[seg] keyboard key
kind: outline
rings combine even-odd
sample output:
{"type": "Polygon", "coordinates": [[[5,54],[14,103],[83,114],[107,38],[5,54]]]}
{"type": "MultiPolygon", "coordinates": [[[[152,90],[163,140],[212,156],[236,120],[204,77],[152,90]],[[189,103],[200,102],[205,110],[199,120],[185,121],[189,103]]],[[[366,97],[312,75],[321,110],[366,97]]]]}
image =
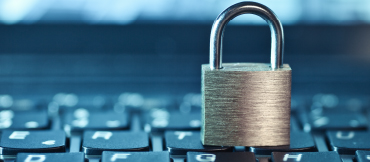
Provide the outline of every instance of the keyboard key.
{"type": "Polygon", "coordinates": [[[120,152],[104,151],[102,154],[102,160],[101,162],[145,162],[170,162],[170,157],[168,152],[167,151],[157,152],[120,152]]]}
{"type": "Polygon", "coordinates": [[[290,146],[286,146],[268,147],[252,147],[251,146],[250,151],[255,153],[256,154],[270,155],[273,151],[284,152],[301,152],[305,151],[306,152],[313,151],[317,151],[313,138],[311,135],[311,134],[303,132],[291,132],[290,135],[290,146]]]}
{"type": "Polygon", "coordinates": [[[2,133],[1,137],[0,146],[2,149],[2,155],[14,155],[20,152],[36,152],[40,153],[53,152],[65,152],[66,134],[62,131],[11,131],[7,130],[2,133]]]}
{"type": "Polygon", "coordinates": [[[211,152],[188,152],[187,155],[187,162],[197,162],[201,161],[210,162],[256,162],[256,159],[254,154],[250,152],[215,152],[209,153],[211,152]]]}
{"type": "Polygon", "coordinates": [[[233,147],[229,147],[211,146],[203,146],[200,139],[200,132],[198,131],[166,131],[165,134],[165,140],[166,146],[169,151],[171,155],[184,155],[189,151],[205,152],[224,151],[232,151],[233,147]]]}
{"type": "Polygon", "coordinates": [[[297,95],[293,95],[292,97],[291,95],[291,112],[295,113],[297,111],[300,109],[305,109],[303,108],[307,107],[307,98],[304,96],[297,95]]]}
{"type": "Polygon", "coordinates": [[[139,132],[117,131],[86,131],[83,136],[83,142],[82,144],[83,152],[88,155],[101,155],[103,151],[149,151],[149,137],[147,133],[143,132],[139,132]]]}
{"type": "Polygon", "coordinates": [[[355,154],[356,149],[357,150],[370,150],[370,134],[369,132],[351,131],[328,131],[327,134],[330,144],[331,150],[336,151],[341,154],[355,154]]]}
{"type": "Polygon", "coordinates": [[[273,152],[272,155],[272,162],[342,162],[342,161],[338,153],[336,152],[273,152]]]}
{"type": "Polygon", "coordinates": [[[129,125],[128,120],[128,114],[126,113],[117,113],[108,111],[106,112],[102,112],[98,111],[90,112],[86,109],[84,109],[80,108],[66,114],[64,122],[65,123],[64,128],[67,133],[75,131],[92,130],[111,130],[124,129],[128,129],[129,125]]]}
{"type": "Polygon", "coordinates": [[[327,113],[335,113],[339,112],[343,113],[360,112],[364,111],[364,109],[366,105],[366,99],[360,96],[352,96],[354,95],[348,96],[338,96],[331,94],[319,94],[315,95],[312,101],[311,110],[312,111],[327,113]]]}
{"type": "Polygon", "coordinates": [[[357,151],[356,152],[356,157],[355,157],[357,161],[358,162],[370,162],[370,151],[367,151],[359,150],[357,151]]]}
{"type": "Polygon", "coordinates": [[[14,102],[13,97],[10,95],[6,94],[2,94],[1,96],[0,94],[0,109],[8,109],[12,107],[14,102]]]}
{"type": "Polygon", "coordinates": [[[11,110],[2,110],[4,111],[0,111],[0,129],[24,130],[35,129],[45,129],[49,127],[49,123],[48,116],[46,111],[37,111],[15,112],[11,110]]]}
{"type": "Polygon", "coordinates": [[[59,106],[64,107],[71,107],[76,106],[79,102],[79,98],[76,94],[70,93],[69,94],[65,93],[58,93],[54,95],[52,103],[53,102],[54,102],[58,104],[59,106]]]}
{"type": "Polygon", "coordinates": [[[135,111],[142,110],[142,106],[144,105],[145,101],[146,100],[142,94],[138,93],[133,93],[125,92],[121,94],[120,94],[118,98],[118,102],[114,105],[117,106],[124,107],[126,110],[127,108],[131,111],[135,111]]]}
{"type": "Polygon", "coordinates": [[[308,132],[312,130],[324,131],[325,130],[353,130],[366,129],[368,124],[366,119],[364,115],[359,113],[333,113],[323,114],[317,115],[312,113],[308,114],[305,113],[305,114],[301,116],[301,120],[304,125],[303,126],[304,131],[308,132]]]}
{"type": "Polygon", "coordinates": [[[19,153],[16,158],[16,162],[83,162],[85,161],[84,154],[82,153],[19,153]]]}
{"type": "Polygon", "coordinates": [[[200,130],[201,122],[201,114],[199,113],[189,113],[171,112],[161,109],[155,109],[146,115],[146,119],[147,123],[144,127],[146,131],[155,131],[174,130],[200,130]]]}
{"type": "Polygon", "coordinates": [[[292,114],[290,120],[290,125],[291,123],[290,130],[291,131],[302,131],[301,127],[300,126],[296,117],[292,114]]]}
{"type": "Polygon", "coordinates": [[[13,97],[9,95],[0,95],[0,108],[1,110],[5,110],[22,111],[26,111],[38,109],[41,103],[40,102],[43,98],[39,96],[35,95],[29,96],[13,96],[13,97]]]}

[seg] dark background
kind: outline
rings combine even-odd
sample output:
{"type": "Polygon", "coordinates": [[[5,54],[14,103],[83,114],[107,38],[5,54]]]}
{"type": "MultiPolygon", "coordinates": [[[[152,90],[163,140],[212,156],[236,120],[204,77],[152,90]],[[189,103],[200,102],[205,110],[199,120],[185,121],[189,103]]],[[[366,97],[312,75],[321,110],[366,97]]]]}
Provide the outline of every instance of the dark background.
{"type": "MultiPolygon", "coordinates": [[[[172,23],[137,23],[126,25],[114,25],[104,24],[98,25],[76,24],[34,24],[0,25],[0,92],[4,94],[19,95],[51,95],[60,92],[83,94],[118,94],[122,92],[137,92],[149,95],[182,95],[189,92],[200,93],[201,64],[208,64],[209,54],[209,38],[212,22],[199,24],[172,23]]],[[[292,91],[293,95],[310,95],[318,93],[332,93],[344,95],[370,95],[370,25],[308,25],[300,24],[298,25],[284,25],[285,43],[284,63],[289,63],[293,71],[293,83],[292,91]]],[[[269,62],[271,40],[268,25],[228,25],[225,32],[223,51],[223,62],[269,62]]]]}

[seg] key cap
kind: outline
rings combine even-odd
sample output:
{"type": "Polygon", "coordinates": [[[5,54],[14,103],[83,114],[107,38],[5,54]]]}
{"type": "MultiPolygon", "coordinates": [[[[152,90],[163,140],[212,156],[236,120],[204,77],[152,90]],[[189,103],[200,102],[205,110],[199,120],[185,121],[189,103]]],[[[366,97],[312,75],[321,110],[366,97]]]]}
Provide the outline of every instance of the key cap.
{"type": "Polygon", "coordinates": [[[249,152],[211,152],[213,153],[207,152],[188,152],[187,155],[187,162],[197,162],[201,161],[210,162],[255,162],[256,160],[255,156],[253,153],[249,152]]]}
{"type": "Polygon", "coordinates": [[[256,154],[270,155],[273,151],[284,152],[301,152],[305,151],[306,152],[313,151],[317,151],[313,138],[311,135],[311,134],[303,132],[291,132],[290,135],[290,146],[286,146],[268,147],[252,147],[251,146],[250,151],[255,153],[256,154]]]}
{"type": "Polygon", "coordinates": [[[147,133],[143,132],[139,132],[117,131],[86,131],[83,136],[83,140],[82,147],[84,153],[88,155],[101,155],[103,151],[149,151],[149,137],[147,133]]]}
{"type": "Polygon", "coordinates": [[[273,152],[272,155],[272,162],[342,162],[342,161],[338,153],[336,152],[273,152]]]}
{"type": "Polygon", "coordinates": [[[120,152],[104,151],[102,154],[102,160],[101,162],[145,162],[170,162],[170,157],[168,152],[167,151],[157,152],[120,152]]]}
{"type": "Polygon", "coordinates": [[[65,150],[66,136],[64,132],[59,130],[51,131],[11,131],[7,130],[2,133],[1,137],[0,146],[2,149],[2,155],[14,155],[20,152],[37,152],[41,153],[52,152],[64,152],[65,150]]]}
{"type": "Polygon", "coordinates": [[[189,151],[196,151],[200,152],[207,151],[205,152],[224,151],[232,151],[233,147],[208,146],[203,146],[200,139],[200,132],[198,131],[166,131],[165,134],[165,140],[166,146],[171,155],[184,155],[189,151]]]}
{"type": "Polygon", "coordinates": [[[78,153],[21,153],[17,154],[16,161],[17,162],[83,162],[85,161],[84,156],[84,154],[80,152],[76,152],[78,153]]]}
{"type": "Polygon", "coordinates": [[[37,129],[45,129],[49,127],[48,115],[47,115],[46,111],[33,111],[19,112],[15,112],[11,110],[2,110],[4,111],[0,111],[0,129],[24,130],[37,129]]]}
{"type": "Polygon", "coordinates": [[[364,115],[363,115],[359,113],[336,113],[324,114],[316,115],[312,113],[308,114],[305,113],[305,114],[301,116],[301,120],[303,124],[304,128],[303,128],[305,132],[308,132],[312,130],[324,131],[325,130],[353,130],[366,129],[367,127],[367,121],[364,115]]]}
{"type": "Polygon", "coordinates": [[[65,123],[64,128],[67,133],[75,131],[92,130],[111,130],[124,129],[128,129],[129,125],[128,120],[128,113],[102,112],[98,111],[90,112],[86,109],[80,108],[82,109],[76,109],[74,112],[66,114],[64,122],[65,123]]]}
{"type": "Polygon", "coordinates": [[[343,154],[355,154],[356,149],[357,150],[370,150],[370,133],[368,132],[354,131],[330,131],[326,133],[329,140],[331,149],[334,151],[338,151],[338,153],[343,154]]]}
{"type": "Polygon", "coordinates": [[[370,151],[367,151],[359,150],[357,151],[356,152],[356,157],[355,157],[357,161],[358,162],[370,162],[370,151]]]}
{"type": "Polygon", "coordinates": [[[147,131],[154,131],[175,130],[199,130],[201,125],[201,118],[200,113],[188,113],[184,114],[179,112],[169,112],[165,110],[159,109],[155,109],[146,115],[146,123],[147,123],[144,128],[147,131]]]}

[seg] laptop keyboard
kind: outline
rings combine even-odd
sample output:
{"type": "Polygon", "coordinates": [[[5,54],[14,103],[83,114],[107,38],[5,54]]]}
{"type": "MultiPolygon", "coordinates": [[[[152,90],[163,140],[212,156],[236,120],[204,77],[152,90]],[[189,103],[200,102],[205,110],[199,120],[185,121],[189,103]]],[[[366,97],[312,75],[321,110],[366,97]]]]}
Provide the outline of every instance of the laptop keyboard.
{"type": "Polygon", "coordinates": [[[331,94],[317,94],[313,96],[292,96],[291,139],[291,145],[275,147],[209,146],[202,146],[200,139],[201,113],[201,95],[192,93],[181,96],[147,96],[137,93],[124,93],[120,95],[81,95],[60,93],[53,96],[38,96],[24,97],[5,95],[0,95],[0,120],[1,138],[0,145],[1,161],[9,162],[13,161],[20,162],[59,162],[66,161],[83,162],[87,161],[92,162],[133,161],[180,162],[213,161],[222,162],[237,161],[282,162],[287,161],[314,162],[361,162],[370,161],[370,134],[367,130],[369,126],[368,118],[369,96],[339,96],[331,94]]]}

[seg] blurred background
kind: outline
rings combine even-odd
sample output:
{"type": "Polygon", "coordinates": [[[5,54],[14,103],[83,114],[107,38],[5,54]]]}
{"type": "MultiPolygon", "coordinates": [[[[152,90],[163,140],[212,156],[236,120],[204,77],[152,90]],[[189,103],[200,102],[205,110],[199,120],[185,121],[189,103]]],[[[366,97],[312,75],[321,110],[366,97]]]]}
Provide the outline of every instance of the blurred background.
{"type": "MultiPolygon", "coordinates": [[[[117,24],[121,25],[137,23],[178,23],[207,24],[213,21],[218,14],[229,6],[236,3],[241,2],[236,0],[221,1],[209,0],[174,0],[155,0],[151,1],[139,0],[126,0],[128,1],[114,0],[103,1],[97,0],[18,0],[2,0],[0,3],[1,13],[0,11],[1,21],[5,24],[35,24],[39,23],[62,24],[76,23],[81,24],[117,24]]],[[[280,0],[279,2],[266,0],[259,0],[257,1],[270,7],[279,17],[285,25],[306,24],[343,24],[366,23],[370,23],[370,2],[366,0],[312,0],[308,1],[304,0],[280,0]]],[[[264,24],[263,20],[256,16],[247,17],[237,17],[233,22],[235,24],[264,24]]]]}
{"type": "MultiPolygon", "coordinates": [[[[23,95],[38,97],[52,96],[61,92],[80,95],[89,94],[117,95],[126,92],[148,96],[183,96],[190,93],[200,94],[201,64],[207,64],[209,57],[209,37],[212,24],[217,15],[229,6],[239,1],[232,0],[227,1],[203,0],[124,0],[0,0],[0,93],[14,96],[23,95]]],[[[316,94],[357,95],[370,96],[370,1],[366,0],[257,0],[271,8],[282,21],[285,34],[285,46],[284,63],[289,63],[293,70],[293,83],[292,92],[294,96],[303,95],[311,96],[316,94]]],[[[270,62],[270,31],[266,23],[260,18],[254,15],[242,15],[231,21],[225,31],[223,51],[223,62],[270,62]]],[[[4,94],[0,101],[5,103],[4,94]]]]}

